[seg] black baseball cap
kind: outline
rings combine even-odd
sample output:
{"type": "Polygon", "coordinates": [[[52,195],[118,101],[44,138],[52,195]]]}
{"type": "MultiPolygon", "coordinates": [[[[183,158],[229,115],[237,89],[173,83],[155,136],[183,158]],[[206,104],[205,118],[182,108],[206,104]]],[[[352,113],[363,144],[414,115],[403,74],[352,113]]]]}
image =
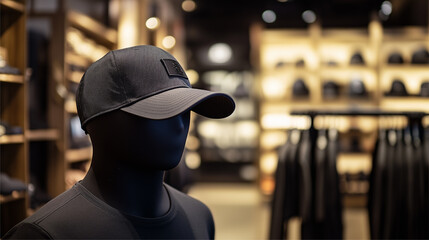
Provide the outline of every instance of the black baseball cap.
{"type": "Polygon", "coordinates": [[[390,91],[385,94],[387,96],[398,96],[396,97],[404,96],[408,96],[408,93],[405,85],[402,81],[402,80],[395,78],[392,82],[390,91]]]}
{"type": "Polygon", "coordinates": [[[306,84],[302,78],[299,78],[293,83],[292,90],[293,97],[308,97],[309,95],[309,90],[306,84]]]}
{"type": "Polygon", "coordinates": [[[349,84],[349,96],[352,97],[366,97],[368,93],[367,92],[366,87],[364,83],[362,78],[358,77],[353,77],[355,78],[352,78],[349,84]]]}
{"type": "Polygon", "coordinates": [[[364,59],[361,53],[360,52],[356,52],[351,56],[350,63],[352,65],[364,65],[365,63],[364,59]]]}
{"type": "Polygon", "coordinates": [[[402,54],[398,52],[392,52],[388,57],[388,58],[387,62],[391,64],[403,64],[404,62],[404,60],[402,54]]]}
{"type": "Polygon", "coordinates": [[[428,81],[424,81],[421,83],[420,92],[420,96],[423,97],[429,97],[429,79],[428,81]]]}
{"type": "Polygon", "coordinates": [[[340,93],[340,86],[335,81],[331,80],[326,80],[328,81],[324,82],[322,87],[323,91],[323,97],[327,99],[331,99],[339,97],[340,93]]]}
{"type": "Polygon", "coordinates": [[[429,62],[429,51],[424,47],[422,47],[413,52],[412,56],[412,60],[410,61],[414,64],[428,64],[429,62]]]}
{"type": "Polygon", "coordinates": [[[76,96],[77,111],[82,125],[82,129],[86,131],[86,125],[92,119],[109,112],[119,109],[141,117],[158,120],[173,117],[186,111],[191,110],[203,116],[211,118],[223,118],[232,114],[235,108],[234,100],[227,94],[192,88],[187,76],[178,61],[169,53],[157,47],[149,45],[138,46],[111,51],[95,62],[88,68],[80,81],[76,96]]]}

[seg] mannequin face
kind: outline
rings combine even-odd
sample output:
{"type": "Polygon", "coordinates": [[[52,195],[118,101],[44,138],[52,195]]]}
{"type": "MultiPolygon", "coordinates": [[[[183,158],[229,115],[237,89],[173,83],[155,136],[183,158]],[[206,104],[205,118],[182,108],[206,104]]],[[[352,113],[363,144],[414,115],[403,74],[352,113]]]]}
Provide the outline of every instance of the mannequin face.
{"type": "Polygon", "coordinates": [[[116,156],[120,162],[133,167],[149,170],[167,170],[176,166],[179,162],[181,158],[189,129],[190,115],[189,111],[168,119],[158,120],[147,119],[119,110],[107,114],[87,126],[95,149],[97,147],[103,151],[112,152],[111,156],[116,156]]]}

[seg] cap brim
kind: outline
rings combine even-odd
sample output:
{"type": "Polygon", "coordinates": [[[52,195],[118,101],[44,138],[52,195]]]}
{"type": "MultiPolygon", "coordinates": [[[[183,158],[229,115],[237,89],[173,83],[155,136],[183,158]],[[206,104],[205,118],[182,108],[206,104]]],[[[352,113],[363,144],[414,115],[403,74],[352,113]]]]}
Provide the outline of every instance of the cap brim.
{"type": "Polygon", "coordinates": [[[175,88],[141,100],[131,105],[121,108],[121,110],[128,112],[132,114],[151,119],[164,119],[176,116],[186,111],[191,110],[203,116],[210,118],[225,118],[232,114],[235,108],[235,104],[233,100],[229,95],[200,89],[186,88],[175,88]]]}

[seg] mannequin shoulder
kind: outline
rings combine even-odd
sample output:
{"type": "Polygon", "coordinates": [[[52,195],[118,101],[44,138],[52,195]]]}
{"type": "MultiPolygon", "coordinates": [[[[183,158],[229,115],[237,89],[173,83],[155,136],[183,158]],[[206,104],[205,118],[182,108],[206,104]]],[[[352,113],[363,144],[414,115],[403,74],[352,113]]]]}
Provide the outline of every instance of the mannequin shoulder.
{"type": "Polygon", "coordinates": [[[166,187],[171,199],[171,201],[173,201],[187,212],[200,212],[202,215],[203,213],[209,215],[206,217],[208,217],[212,218],[210,209],[202,202],[201,201],[190,196],[172,187],[167,184],[165,184],[166,187]]]}
{"type": "Polygon", "coordinates": [[[35,224],[26,222],[22,222],[15,226],[9,231],[5,234],[2,239],[53,239],[46,231],[35,224]]]}

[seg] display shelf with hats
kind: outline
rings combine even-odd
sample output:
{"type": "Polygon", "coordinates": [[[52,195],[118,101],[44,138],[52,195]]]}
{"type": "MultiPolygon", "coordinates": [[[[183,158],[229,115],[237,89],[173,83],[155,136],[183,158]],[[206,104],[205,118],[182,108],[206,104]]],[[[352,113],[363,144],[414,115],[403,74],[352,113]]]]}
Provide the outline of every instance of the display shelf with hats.
{"type": "Polygon", "coordinates": [[[406,27],[402,28],[384,29],[383,34],[383,44],[380,49],[380,56],[379,79],[382,96],[380,102],[380,106],[385,109],[414,110],[428,112],[427,99],[428,93],[427,84],[429,73],[429,56],[428,29],[420,27],[406,27]]]}
{"type": "MultiPolygon", "coordinates": [[[[260,46],[260,69],[261,103],[260,112],[261,136],[279,133],[290,128],[305,128],[305,119],[299,123],[288,114],[292,111],[309,109],[329,109],[333,110],[354,108],[369,109],[377,107],[379,99],[377,48],[374,27],[358,29],[322,29],[319,24],[315,23],[306,30],[262,30],[260,46]],[[279,60],[283,55],[291,59],[279,60]]],[[[276,148],[264,140],[261,144],[260,154],[261,178],[261,191],[270,195],[272,185],[268,182],[273,181],[272,175],[277,155],[276,148]]],[[[349,123],[349,127],[354,127],[353,123],[349,123]]],[[[276,146],[283,145],[277,141],[276,146]]],[[[288,137],[285,132],[285,142],[288,137]]]]}
{"type": "MultiPolygon", "coordinates": [[[[428,40],[428,30],[420,27],[405,27],[398,29],[384,29],[378,21],[371,21],[367,28],[361,29],[322,29],[317,22],[299,34],[294,30],[261,30],[261,40],[258,47],[260,56],[260,71],[259,84],[261,88],[260,100],[261,147],[260,151],[261,187],[262,192],[270,194],[269,189],[274,185],[272,175],[277,156],[277,147],[283,145],[282,141],[272,142],[268,136],[277,135],[286,142],[288,138],[288,129],[295,128],[300,129],[304,128],[305,119],[299,120],[304,124],[299,124],[288,114],[295,110],[369,110],[378,109],[385,110],[429,112],[427,97],[429,93],[427,54],[429,49],[428,40]],[[280,61],[274,56],[288,55],[287,50],[294,54],[294,59],[298,59],[300,55],[311,56],[311,61],[304,57],[305,61],[314,63],[300,68],[293,64],[294,60],[280,61]],[[301,96],[306,96],[308,92],[310,96],[307,101],[297,98],[289,97],[286,93],[292,89],[301,96]],[[301,52],[290,50],[306,44],[306,48],[300,48],[301,52]],[[308,75],[302,74],[304,68],[308,75]],[[308,36],[305,41],[302,36],[308,36]]],[[[349,131],[365,131],[377,129],[377,123],[369,122],[364,126],[349,117],[344,117],[344,123],[347,128],[341,130],[343,136],[350,136],[349,131]]],[[[357,141],[362,142],[366,140],[360,137],[357,141]]]]}
{"type": "Polygon", "coordinates": [[[371,28],[365,29],[322,29],[318,43],[317,48],[320,60],[320,66],[318,72],[320,78],[322,89],[322,100],[331,106],[334,100],[339,108],[347,108],[351,106],[362,106],[371,107],[377,104],[378,91],[376,65],[377,56],[373,42],[371,28]]]}
{"type": "Polygon", "coordinates": [[[26,60],[26,18],[25,1],[14,1],[2,0],[0,3],[0,22],[1,26],[0,41],[0,102],[0,165],[0,199],[1,215],[0,238],[9,229],[27,216],[28,200],[27,185],[29,181],[28,171],[27,142],[25,136],[27,127],[26,102],[26,83],[25,76],[27,63],[26,60]]]}

